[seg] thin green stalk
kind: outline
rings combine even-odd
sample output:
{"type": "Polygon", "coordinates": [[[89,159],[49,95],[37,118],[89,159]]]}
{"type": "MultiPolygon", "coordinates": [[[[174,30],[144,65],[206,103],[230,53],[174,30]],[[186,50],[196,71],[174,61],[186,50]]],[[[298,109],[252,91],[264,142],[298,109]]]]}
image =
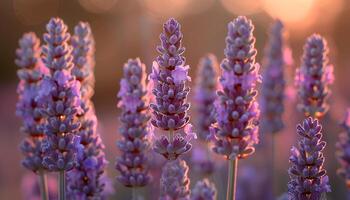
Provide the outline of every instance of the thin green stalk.
{"type": "Polygon", "coordinates": [[[229,160],[228,173],[228,179],[227,192],[227,196],[226,200],[235,200],[236,192],[236,185],[238,165],[238,158],[236,157],[235,159],[229,160]]]}
{"type": "Polygon", "coordinates": [[[39,170],[39,182],[40,188],[41,198],[42,200],[46,200],[50,199],[48,197],[48,195],[47,180],[45,172],[43,170],[39,170]]]}
{"type": "Polygon", "coordinates": [[[174,137],[174,132],[171,128],[169,131],[169,139],[172,144],[174,137]]]}
{"type": "Polygon", "coordinates": [[[137,200],[137,188],[133,187],[132,188],[132,200],[137,200]]]}
{"type": "Polygon", "coordinates": [[[66,196],[65,192],[66,186],[65,171],[59,171],[59,200],[66,200],[66,196]]]}

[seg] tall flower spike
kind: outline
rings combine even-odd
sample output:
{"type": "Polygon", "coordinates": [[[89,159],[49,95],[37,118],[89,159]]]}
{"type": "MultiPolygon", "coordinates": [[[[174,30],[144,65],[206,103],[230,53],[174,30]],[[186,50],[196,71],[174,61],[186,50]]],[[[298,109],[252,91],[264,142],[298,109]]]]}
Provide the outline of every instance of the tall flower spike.
{"type": "Polygon", "coordinates": [[[344,122],[341,124],[344,129],[344,132],[339,135],[339,140],[336,145],[338,151],[336,153],[338,159],[341,166],[342,167],[338,170],[338,174],[344,178],[346,183],[347,187],[350,188],[350,141],[350,108],[348,108],[346,114],[344,122]]]}
{"type": "Polygon", "coordinates": [[[81,125],[78,130],[78,134],[80,137],[80,143],[84,148],[82,153],[77,158],[77,166],[67,174],[68,184],[68,196],[80,199],[99,199],[104,198],[104,190],[106,183],[105,170],[107,163],[104,152],[103,153],[104,147],[100,135],[97,131],[97,120],[93,103],[91,100],[94,88],[94,42],[90,27],[88,23],[80,22],[75,28],[75,34],[71,39],[71,43],[74,49],[72,53],[74,66],[72,73],[81,84],[81,108],[84,110],[78,114],[78,119],[81,125]]]}
{"type": "Polygon", "coordinates": [[[216,198],[217,193],[215,185],[212,183],[207,179],[203,179],[203,180],[197,182],[195,186],[192,191],[191,196],[191,200],[216,200],[217,196],[216,198]]]}
{"type": "Polygon", "coordinates": [[[159,200],[189,200],[190,198],[190,191],[189,187],[190,181],[187,174],[189,169],[185,161],[180,159],[179,159],[172,161],[168,161],[164,166],[162,170],[162,173],[160,181],[160,196],[159,200]]]}
{"type": "Polygon", "coordinates": [[[43,117],[39,111],[39,106],[36,98],[39,93],[40,82],[47,71],[42,64],[40,60],[40,41],[34,33],[25,33],[19,41],[19,47],[16,51],[16,55],[17,57],[15,61],[16,65],[20,68],[17,73],[20,80],[17,90],[19,96],[16,108],[17,115],[21,117],[23,121],[21,131],[27,135],[21,144],[21,149],[25,157],[22,162],[23,166],[30,170],[36,172],[45,168],[42,164],[43,154],[41,148],[41,144],[45,136],[40,128],[43,122],[43,117]]]}
{"type": "Polygon", "coordinates": [[[326,101],[330,93],[329,86],[333,81],[333,66],[328,64],[328,49],[326,41],[323,37],[317,34],[314,34],[308,38],[304,47],[304,52],[300,69],[297,69],[296,76],[296,84],[299,89],[298,93],[300,98],[301,102],[298,106],[301,111],[306,115],[304,116],[310,116],[316,118],[322,117],[328,110],[328,106],[326,101]]]}
{"type": "Polygon", "coordinates": [[[191,80],[188,74],[189,65],[184,66],[185,62],[185,59],[183,55],[185,49],[182,46],[181,41],[183,36],[180,29],[180,24],[174,19],[170,19],[163,25],[163,32],[160,36],[161,44],[157,49],[160,54],[161,54],[153,64],[152,73],[149,75],[154,84],[153,93],[155,97],[155,102],[150,104],[150,106],[153,111],[153,117],[151,121],[153,126],[165,131],[169,131],[169,137],[163,135],[155,141],[154,150],[165,157],[166,159],[173,160],[182,154],[188,152],[191,148],[190,140],[194,137],[196,137],[194,133],[191,132],[191,127],[188,123],[189,119],[187,112],[190,106],[191,105],[185,101],[190,90],[186,85],[186,82],[191,80]],[[185,127],[184,132],[180,130],[185,127]],[[178,133],[174,136],[174,132],[178,133]]]}
{"type": "Polygon", "coordinates": [[[280,131],[284,126],[283,122],[282,117],[284,110],[284,103],[283,103],[285,95],[284,92],[285,88],[284,69],[286,62],[283,55],[284,50],[283,31],[283,25],[281,21],[277,20],[271,28],[269,36],[269,42],[265,50],[264,65],[265,69],[263,73],[263,80],[261,92],[261,99],[260,104],[262,117],[261,118],[261,129],[266,133],[276,133],[280,131]]]}
{"type": "Polygon", "coordinates": [[[218,67],[217,60],[215,56],[210,54],[200,60],[199,68],[196,81],[195,96],[197,116],[197,123],[199,138],[204,141],[207,141],[208,137],[210,134],[209,127],[210,129],[211,124],[215,123],[215,117],[213,113],[214,109],[214,104],[216,97],[217,83],[218,67]]]}
{"type": "Polygon", "coordinates": [[[226,57],[221,64],[222,74],[220,82],[222,88],[218,93],[218,98],[216,104],[216,115],[217,123],[211,129],[215,136],[214,138],[215,145],[213,149],[216,153],[226,156],[227,159],[244,158],[248,156],[254,152],[254,144],[258,144],[258,122],[259,112],[258,104],[255,99],[257,92],[255,89],[256,83],[261,81],[260,75],[258,74],[259,66],[255,61],[256,50],[254,47],[255,39],[253,36],[253,31],[254,27],[251,22],[245,17],[241,16],[228,24],[228,34],[226,38],[226,46],[225,53],[226,57]]]}
{"type": "Polygon", "coordinates": [[[297,127],[297,132],[300,137],[298,148],[294,147],[291,150],[291,155],[289,159],[291,166],[289,169],[289,174],[291,179],[288,185],[288,192],[291,200],[313,200],[320,199],[323,193],[330,192],[330,186],[328,182],[328,176],[326,175],[326,171],[323,166],[324,161],[324,157],[322,152],[326,145],[326,142],[322,141],[322,134],[321,130],[322,128],[318,121],[313,119],[310,117],[304,120],[303,124],[299,124],[297,127]]]}
{"type": "Polygon", "coordinates": [[[147,107],[148,107],[148,100],[146,88],[146,81],[145,65],[141,63],[139,58],[132,60],[130,59],[124,66],[124,75],[120,83],[120,90],[117,97],[121,99],[118,105],[122,110],[122,113],[120,119],[122,124],[119,131],[124,138],[117,142],[117,145],[122,154],[117,160],[116,168],[120,173],[117,178],[117,180],[127,187],[141,187],[146,185],[150,182],[151,177],[148,171],[147,161],[147,157],[145,154],[149,147],[149,139],[148,141],[149,130],[147,124],[150,118],[147,107]]]}
{"type": "Polygon", "coordinates": [[[43,165],[51,171],[58,171],[62,172],[71,170],[76,164],[76,159],[77,155],[81,149],[80,140],[76,135],[80,125],[76,116],[80,110],[80,85],[71,74],[71,70],[73,66],[72,59],[71,48],[68,44],[71,35],[67,32],[67,27],[61,19],[57,18],[52,18],[46,26],[48,32],[44,36],[45,45],[42,50],[43,54],[43,61],[45,65],[50,71],[49,75],[45,77],[42,83],[40,93],[41,112],[45,117],[45,122],[43,130],[47,137],[42,145],[42,149],[44,153],[43,165]]]}

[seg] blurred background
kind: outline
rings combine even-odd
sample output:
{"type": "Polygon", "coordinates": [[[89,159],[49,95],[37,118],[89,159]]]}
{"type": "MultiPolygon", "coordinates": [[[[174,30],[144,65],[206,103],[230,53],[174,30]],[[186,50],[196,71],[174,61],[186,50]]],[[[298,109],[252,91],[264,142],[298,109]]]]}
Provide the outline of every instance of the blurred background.
{"type": "MultiPolygon", "coordinates": [[[[32,31],[41,37],[45,30],[45,25],[51,17],[61,17],[72,31],[74,26],[80,21],[90,22],[96,42],[96,90],[94,98],[102,136],[106,145],[106,153],[110,162],[108,174],[115,181],[114,159],[118,152],[114,143],[118,137],[118,110],[116,106],[116,94],[119,89],[119,81],[121,76],[123,63],[129,58],[139,57],[146,64],[149,73],[152,62],[157,55],[155,48],[159,43],[159,35],[162,29],[162,24],[170,17],[175,17],[182,25],[187,62],[191,67],[191,76],[194,78],[199,58],[210,52],[215,54],[219,61],[224,57],[223,52],[227,27],[227,23],[239,15],[245,15],[253,20],[255,26],[256,46],[258,50],[257,61],[261,61],[265,44],[267,40],[267,31],[274,18],[279,18],[285,23],[288,44],[291,49],[294,62],[288,69],[288,94],[286,114],[286,128],[277,137],[277,169],[274,174],[278,182],[278,195],[286,191],[289,178],[287,173],[290,147],[295,144],[295,125],[303,118],[296,110],[296,94],[293,90],[293,79],[295,68],[299,66],[303,43],[310,34],[317,32],[326,37],[330,47],[330,61],[335,67],[336,82],[332,87],[333,93],[330,99],[331,109],[322,120],[325,139],[328,143],[326,150],[326,164],[333,192],[328,195],[329,199],[340,200],[345,198],[346,188],[343,180],[336,175],[336,170],[339,166],[335,157],[335,143],[341,130],[338,124],[343,118],[346,107],[349,106],[350,95],[348,74],[350,74],[350,21],[350,1],[346,0],[189,0],[0,0],[0,7],[0,108],[0,199],[26,199],[20,192],[22,178],[27,172],[20,164],[21,156],[18,146],[23,136],[19,131],[21,122],[15,115],[16,89],[17,81],[16,72],[17,68],[14,63],[15,51],[18,45],[18,40],[24,32],[32,31]]],[[[244,189],[257,193],[256,199],[260,199],[258,192],[262,190],[260,180],[264,175],[264,171],[260,169],[265,167],[267,151],[262,150],[267,143],[262,142],[255,155],[240,163],[255,172],[241,170],[241,177],[246,177],[249,185],[244,189]]],[[[114,184],[117,199],[130,199],[129,190],[118,184],[114,184]]],[[[224,175],[222,179],[218,178],[214,180],[221,189],[225,189],[226,179],[224,175]]],[[[190,170],[190,176],[195,180],[198,175],[190,170]]],[[[160,180],[156,179],[152,185],[158,186],[160,180]]],[[[270,136],[261,134],[263,141],[270,136]]],[[[223,191],[218,198],[223,199],[223,191]]]]}

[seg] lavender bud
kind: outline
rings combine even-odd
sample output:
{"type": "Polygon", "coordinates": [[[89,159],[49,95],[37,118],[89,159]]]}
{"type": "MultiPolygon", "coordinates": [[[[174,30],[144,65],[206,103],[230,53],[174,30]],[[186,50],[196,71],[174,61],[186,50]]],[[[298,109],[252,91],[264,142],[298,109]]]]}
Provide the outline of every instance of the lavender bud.
{"type": "Polygon", "coordinates": [[[346,184],[349,189],[350,185],[350,136],[350,108],[348,108],[345,118],[341,125],[343,126],[344,132],[339,135],[339,140],[336,145],[337,149],[336,155],[338,159],[341,166],[338,170],[338,174],[345,179],[346,184]]]}
{"type": "Polygon", "coordinates": [[[291,155],[289,159],[291,166],[289,169],[290,180],[288,184],[288,192],[291,199],[299,200],[308,199],[320,199],[323,194],[331,191],[330,186],[328,182],[328,176],[326,175],[326,171],[323,167],[324,157],[322,151],[326,144],[322,139],[322,134],[321,130],[322,128],[318,121],[313,119],[310,117],[304,120],[303,124],[299,124],[297,127],[297,132],[300,137],[298,148],[294,147],[291,150],[291,155]]]}
{"type": "Polygon", "coordinates": [[[215,103],[216,111],[216,118],[217,122],[211,129],[213,135],[214,145],[213,151],[218,154],[224,155],[228,159],[239,158],[243,158],[248,156],[254,152],[254,144],[258,144],[258,118],[260,112],[255,97],[257,93],[255,88],[257,82],[260,82],[261,76],[258,74],[259,66],[255,61],[256,50],[254,47],[255,39],[253,36],[253,31],[254,27],[251,22],[245,17],[240,16],[228,24],[228,34],[226,38],[226,46],[225,53],[226,57],[221,64],[222,74],[219,81],[222,89],[218,92],[219,96],[215,103]],[[245,66],[241,72],[234,69],[237,64],[241,66],[245,66]],[[237,112],[232,118],[231,114],[237,112]],[[238,37],[240,42],[235,42],[238,37]],[[233,119],[237,117],[240,116],[240,119],[233,119]]]}
{"type": "Polygon", "coordinates": [[[310,116],[316,118],[322,117],[328,110],[328,106],[326,101],[330,93],[329,85],[332,84],[334,79],[333,74],[333,66],[328,64],[328,49],[326,41],[322,36],[315,34],[308,38],[304,47],[304,52],[302,60],[302,64],[300,68],[296,71],[296,85],[299,89],[298,94],[301,102],[298,106],[301,111],[306,115],[304,116],[310,116]]]}
{"type": "Polygon", "coordinates": [[[217,193],[215,185],[212,183],[207,179],[203,179],[202,181],[198,181],[192,191],[191,196],[191,200],[216,200],[217,197],[216,196],[217,193]]]}

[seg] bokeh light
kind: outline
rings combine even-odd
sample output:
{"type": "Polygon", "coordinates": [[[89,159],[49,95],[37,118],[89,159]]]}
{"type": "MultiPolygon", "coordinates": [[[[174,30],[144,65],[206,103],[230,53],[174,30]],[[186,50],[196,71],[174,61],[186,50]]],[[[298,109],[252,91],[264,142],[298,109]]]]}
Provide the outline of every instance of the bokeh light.
{"type": "Polygon", "coordinates": [[[246,0],[242,1],[238,0],[220,0],[225,9],[234,14],[239,15],[250,15],[258,12],[262,10],[261,4],[261,0],[246,0]]]}
{"type": "Polygon", "coordinates": [[[118,0],[79,0],[79,2],[83,8],[89,12],[96,13],[103,13],[111,10],[116,5],[117,1],[118,0]]]}

